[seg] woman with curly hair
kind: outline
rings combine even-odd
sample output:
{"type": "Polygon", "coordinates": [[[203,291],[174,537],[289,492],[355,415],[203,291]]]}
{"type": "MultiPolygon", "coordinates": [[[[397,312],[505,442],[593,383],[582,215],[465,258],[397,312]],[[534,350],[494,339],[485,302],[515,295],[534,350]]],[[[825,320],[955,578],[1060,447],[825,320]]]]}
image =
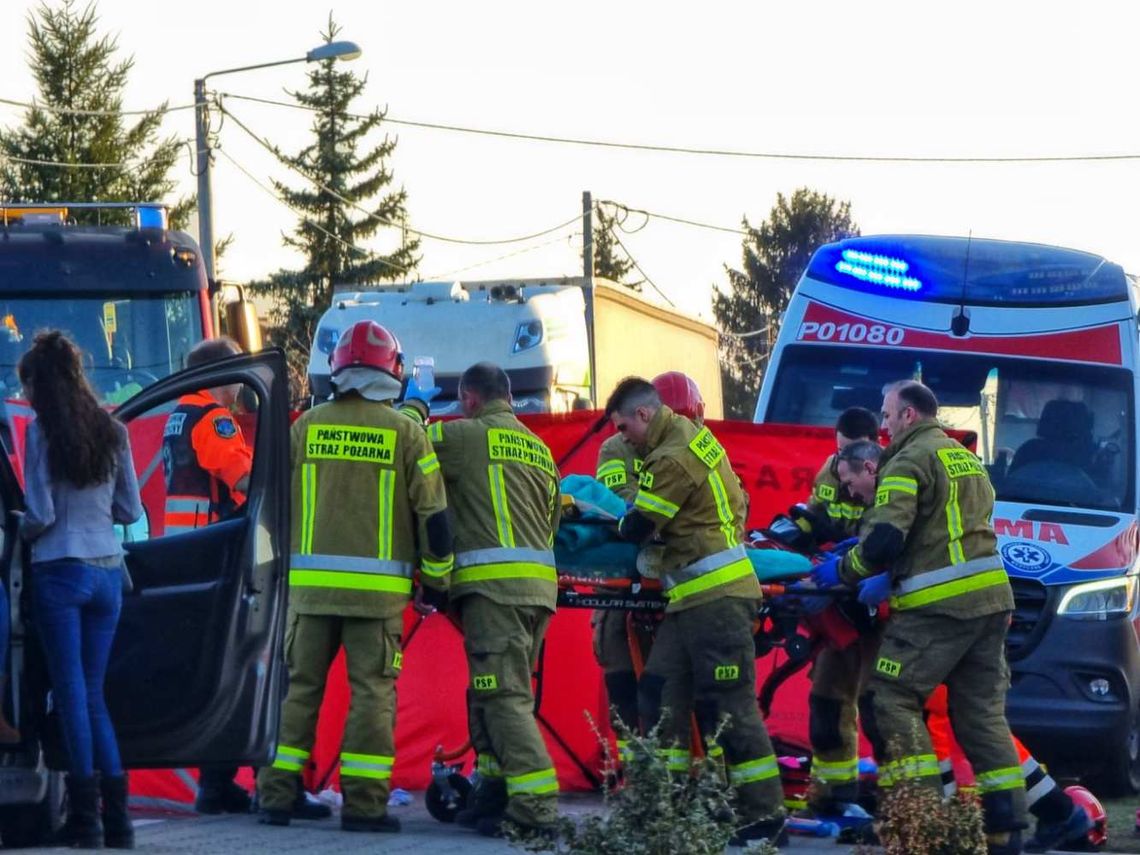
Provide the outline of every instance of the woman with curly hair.
{"type": "Polygon", "coordinates": [[[33,620],[43,647],[69,759],[69,814],[64,833],[67,843],[83,848],[109,847],[134,848],[134,834],[127,811],[127,782],[102,690],[122,602],[123,552],[114,525],[134,523],[143,513],[126,428],[100,406],[84,374],[80,350],[60,331],[41,332],[19,363],[18,374],[35,416],[26,433],[24,538],[30,542],[33,620]],[[102,792],[102,823],[97,805],[102,792]]]}

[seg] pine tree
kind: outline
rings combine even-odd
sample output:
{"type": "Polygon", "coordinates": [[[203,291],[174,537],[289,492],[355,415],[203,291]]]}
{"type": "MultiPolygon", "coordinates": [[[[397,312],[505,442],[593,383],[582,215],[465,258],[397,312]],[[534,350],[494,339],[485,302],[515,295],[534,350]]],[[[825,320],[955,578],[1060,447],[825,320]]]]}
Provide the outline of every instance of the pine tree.
{"type": "Polygon", "coordinates": [[[788,198],[779,193],[767,220],[754,229],[744,217],[743,271],[724,266],[729,280],[727,292],[714,287],[713,312],[721,331],[721,362],[727,417],[750,419],[753,414],[760,382],[779,329],[779,323],[796,283],[819,245],[859,234],[858,226],[852,221],[849,202],[839,203],[827,195],[800,187],[788,198]],[[731,333],[757,333],[744,338],[731,333]]]}
{"type": "MultiPolygon", "coordinates": [[[[294,367],[294,383],[302,376],[318,321],[331,304],[335,286],[359,286],[406,278],[418,263],[419,239],[406,235],[397,249],[384,256],[363,248],[363,243],[387,226],[399,228],[406,215],[407,192],[390,188],[394,177],[388,166],[397,141],[386,136],[379,144],[366,148],[366,137],[380,126],[386,113],[377,109],[361,117],[349,108],[364,91],[368,78],[338,69],[335,59],[328,59],[310,71],[307,91],[289,93],[299,104],[313,110],[313,141],[295,155],[278,155],[297,172],[308,178],[309,186],[296,189],[283,182],[273,182],[284,200],[303,217],[292,234],[284,237],[285,244],[302,252],[306,263],[300,271],[281,270],[264,282],[252,284],[253,291],[270,297],[274,304],[270,340],[287,348],[294,367]]],[[[326,43],[334,41],[340,30],[330,14],[327,30],[321,34],[326,43]]]]}
{"type": "MultiPolygon", "coordinates": [[[[25,112],[23,127],[0,131],[0,199],[28,202],[62,202],[167,201],[177,184],[168,176],[177,159],[181,145],[176,138],[158,139],[166,103],[127,126],[121,113],[123,92],[134,59],[116,60],[117,39],[97,32],[98,20],[93,3],[80,10],[73,0],[65,0],[56,7],[43,2],[27,19],[32,68],[39,93],[36,105],[25,112]],[[96,168],[50,165],[56,163],[79,164],[115,164],[96,168]]],[[[78,221],[124,222],[126,214],[73,211],[78,221]]],[[[172,207],[172,223],[180,225],[190,211],[191,200],[185,199],[172,207]]]]}

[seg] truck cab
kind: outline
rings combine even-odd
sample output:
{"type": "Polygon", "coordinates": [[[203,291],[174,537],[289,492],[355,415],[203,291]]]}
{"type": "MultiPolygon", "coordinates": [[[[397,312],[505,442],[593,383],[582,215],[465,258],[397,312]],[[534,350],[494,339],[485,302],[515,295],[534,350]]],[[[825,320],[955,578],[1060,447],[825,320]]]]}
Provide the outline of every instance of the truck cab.
{"type": "Polygon", "coordinates": [[[187,235],[167,229],[162,206],[129,206],[130,226],[73,226],[65,206],[0,207],[0,479],[0,578],[10,594],[12,629],[3,702],[23,741],[0,749],[0,840],[6,847],[45,844],[62,819],[63,744],[52,709],[50,685],[29,610],[34,577],[18,530],[22,493],[24,433],[33,413],[22,395],[15,367],[39,329],[62,329],[84,349],[88,377],[100,398],[127,426],[145,510],[144,520],[121,531],[132,589],[125,594],[106,684],[106,695],[127,769],[264,763],[270,755],[284,676],[279,647],[283,633],[288,549],[288,392],[284,354],[272,349],[182,371],[188,350],[216,330],[220,315],[238,322],[232,329],[256,347],[254,319],[238,299],[227,307],[207,281],[195,242],[187,235]],[[253,455],[250,490],[240,511],[204,527],[168,534],[164,529],[165,484],[162,448],[163,426],[183,395],[236,383],[242,386],[240,424],[253,455]]]}
{"type": "Polygon", "coordinates": [[[800,280],[787,309],[758,400],[755,421],[831,426],[842,409],[858,405],[879,412],[884,384],[918,378],[936,392],[945,424],[978,435],[977,452],[995,487],[994,529],[1017,602],[1006,646],[1013,676],[1006,709],[1012,729],[1041,758],[1059,768],[1098,776],[1108,790],[1140,789],[1140,623],[1137,610],[1138,520],[1136,433],[1140,356],[1137,326],[1140,291],[1120,267],[1094,254],[1048,246],[977,239],[904,235],[854,238],[819,248],[800,280]]]}

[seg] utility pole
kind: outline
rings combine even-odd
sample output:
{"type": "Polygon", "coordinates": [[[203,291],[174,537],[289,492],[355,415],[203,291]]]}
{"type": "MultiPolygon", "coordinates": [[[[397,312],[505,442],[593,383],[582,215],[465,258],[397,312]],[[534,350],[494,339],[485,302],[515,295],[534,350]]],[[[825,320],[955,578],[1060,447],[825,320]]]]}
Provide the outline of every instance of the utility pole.
{"type": "Polygon", "coordinates": [[[584,191],[582,195],[583,239],[583,275],[588,287],[592,287],[594,271],[593,209],[591,191],[584,191]]]}
{"type": "Polygon", "coordinates": [[[215,260],[212,216],[211,169],[210,159],[211,155],[208,138],[209,124],[205,78],[199,78],[194,82],[194,95],[196,130],[196,158],[199,242],[208,282],[212,288],[215,280],[215,260]]]}
{"type": "Polygon", "coordinates": [[[598,394],[596,378],[595,321],[594,252],[593,227],[593,210],[592,195],[590,191],[583,191],[582,196],[583,260],[583,294],[585,302],[585,317],[587,329],[589,366],[589,387],[592,406],[598,407],[598,394]]]}

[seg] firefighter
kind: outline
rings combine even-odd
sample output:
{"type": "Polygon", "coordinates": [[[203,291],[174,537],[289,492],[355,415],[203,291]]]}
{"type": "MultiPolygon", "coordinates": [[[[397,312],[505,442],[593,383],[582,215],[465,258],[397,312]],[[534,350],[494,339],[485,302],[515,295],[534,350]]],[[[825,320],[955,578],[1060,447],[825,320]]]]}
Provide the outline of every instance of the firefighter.
{"type": "MultiPolygon", "coordinates": [[[[1058,784],[1015,735],[1013,740],[1025,786],[1028,811],[1037,819],[1035,834],[1025,844],[1026,851],[1046,851],[1066,842],[1079,841],[1085,837],[1092,825],[1088,815],[1058,784]]],[[[836,470],[842,485],[854,499],[868,507],[874,503],[878,465],[882,451],[877,441],[852,443],[839,452],[836,470]]],[[[952,759],[955,740],[948,714],[947,689],[941,684],[929,697],[924,706],[924,718],[938,762],[944,796],[951,796],[957,788],[952,759]]],[[[870,594],[870,586],[864,582],[864,601],[873,606],[885,594],[870,594]]]]}
{"type": "MultiPolygon", "coordinates": [[[[594,652],[599,665],[602,669],[610,705],[627,728],[636,728],[638,719],[637,706],[637,677],[631,652],[627,615],[623,610],[603,609],[594,612],[594,652]]],[[[599,451],[596,478],[629,503],[633,502],[638,489],[637,480],[643,463],[635,448],[618,433],[604,441],[599,451]]],[[[702,426],[704,419],[704,403],[695,380],[680,372],[670,371],[657,376],[652,382],[664,404],[677,413],[702,426]]],[[[635,641],[646,655],[652,643],[654,625],[637,624],[635,641]]],[[[628,742],[616,726],[619,761],[628,761],[628,742]]]]}
{"type": "Polygon", "coordinates": [[[556,822],[558,783],[554,766],[535,721],[531,674],[556,603],[557,579],[552,543],[560,517],[559,475],[548,447],[516,418],[511,406],[509,377],[497,364],[477,363],[462,373],[458,390],[464,419],[432,423],[427,430],[434,444],[455,518],[456,557],[450,599],[461,623],[471,682],[468,692],[470,732],[481,780],[456,820],[488,836],[502,836],[505,821],[527,832],[552,833],[556,822]]]}
{"type": "MultiPolygon", "coordinates": [[[[215,522],[238,511],[244,503],[252,465],[252,453],[232,412],[241,388],[240,383],[198,391],[182,396],[165,423],[162,445],[166,490],[164,533],[168,535],[180,533],[215,522]]],[[[195,811],[204,814],[249,813],[251,801],[246,789],[234,782],[237,766],[211,766],[200,769],[195,811]]],[[[197,367],[241,353],[240,346],[227,336],[201,341],[187,354],[187,368],[197,367]]]]}
{"type": "Polygon", "coordinates": [[[400,639],[403,612],[413,592],[413,571],[419,562],[421,590],[416,595],[428,604],[443,604],[453,563],[453,535],[446,511],[445,489],[437,458],[420,424],[390,406],[401,390],[403,359],[396,337],[374,322],[361,320],[343,333],[329,361],[334,399],[302,414],[291,429],[293,514],[289,583],[290,609],[285,641],[289,678],[274,761],[258,775],[261,821],[278,827],[290,824],[301,773],[309,761],[328,670],[340,648],[344,648],[351,699],[340,752],[340,778],[343,795],[342,830],[360,832],[397,832],[400,822],[386,813],[394,755],[395,683],[402,666],[400,639]]]}
{"type": "Polygon", "coordinates": [[[986,471],[974,454],[946,435],[936,420],[938,407],[934,393],[917,381],[903,381],[886,388],[882,416],[891,440],[879,466],[875,504],[864,516],[859,543],[845,555],[816,565],[812,576],[820,586],[876,580],[876,586],[889,587],[891,608],[876,661],[860,710],[864,729],[880,761],[880,782],[886,786],[905,777],[940,791],[939,766],[922,720],[923,703],[941,682],[947,685],[952,726],[974,770],[981,796],[990,853],[1021,852],[1021,829],[1025,828],[1026,798],[1022,775],[1004,711],[1009,676],[1004,644],[1014,600],[990,523],[995,496],[986,471]]]}
{"type": "Polygon", "coordinates": [[[782,791],[777,760],[755,700],[755,669],[752,624],[762,592],[743,545],[744,497],[725,451],[706,426],[702,428],[663,405],[655,386],[636,376],[618,383],[605,408],[622,438],[641,453],[644,461],[633,507],[620,521],[619,532],[626,539],[641,544],[660,533],[665,545],[661,576],[668,605],[637,692],[642,725],[647,733],[661,723],[675,743],[665,750],[672,772],[688,774],[690,715],[694,714],[708,757],[723,757],[729,782],[736,790],[736,808],[742,823],[733,836],[734,845],[765,838],[779,846],[786,838],[782,791]]]}
{"type": "MultiPolygon", "coordinates": [[[[858,745],[857,700],[878,643],[878,632],[872,629],[861,633],[858,640],[842,649],[824,645],[814,660],[809,698],[809,734],[812,750],[812,773],[811,806],[816,813],[832,815],[842,814],[845,804],[856,802],[858,794],[858,745]]],[[[797,517],[797,525],[812,524],[813,539],[819,543],[840,541],[856,535],[866,504],[844,487],[837,474],[838,454],[854,443],[867,440],[877,447],[879,432],[877,417],[866,408],[852,407],[842,412],[836,423],[837,453],[830,455],[817,474],[807,506],[808,512],[797,517]]]]}

